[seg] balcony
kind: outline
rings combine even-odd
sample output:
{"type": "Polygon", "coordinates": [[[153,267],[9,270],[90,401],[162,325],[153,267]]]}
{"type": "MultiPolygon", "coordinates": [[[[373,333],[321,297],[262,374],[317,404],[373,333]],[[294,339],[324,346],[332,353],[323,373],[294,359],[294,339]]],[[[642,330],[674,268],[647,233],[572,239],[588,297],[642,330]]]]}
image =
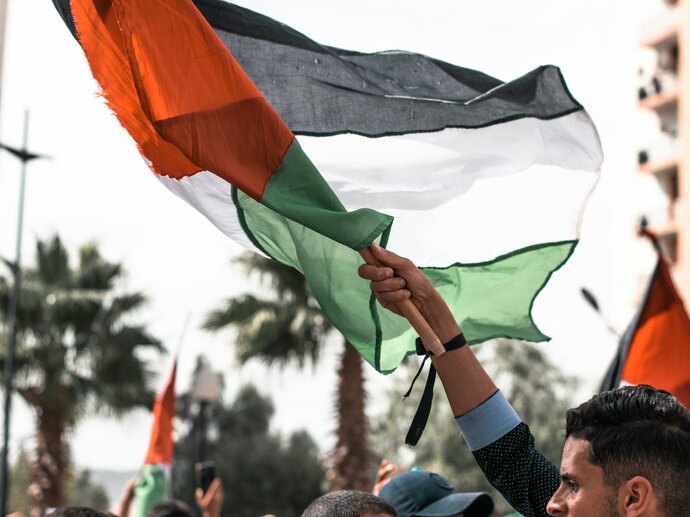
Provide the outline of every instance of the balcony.
{"type": "Polygon", "coordinates": [[[659,48],[677,43],[678,39],[678,29],[681,20],[680,15],[680,10],[676,7],[672,7],[663,11],[643,24],[641,31],[641,41],[643,46],[659,48]]]}
{"type": "Polygon", "coordinates": [[[669,91],[664,91],[644,98],[640,100],[640,107],[644,109],[650,109],[660,113],[669,113],[677,110],[678,98],[678,90],[676,89],[669,91]]]}
{"type": "Polygon", "coordinates": [[[640,165],[639,170],[646,173],[658,175],[673,173],[677,173],[678,165],[678,158],[674,156],[666,159],[658,160],[652,162],[648,161],[640,165]]]}
{"type": "Polygon", "coordinates": [[[639,151],[638,156],[638,162],[640,171],[654,173],[660,173],[677,167],[678,160],[680,153],[680,146],[678,138],[673,134],[662,131],[657,131],[654,137],[649,139],[644,148],[639,151]]]}

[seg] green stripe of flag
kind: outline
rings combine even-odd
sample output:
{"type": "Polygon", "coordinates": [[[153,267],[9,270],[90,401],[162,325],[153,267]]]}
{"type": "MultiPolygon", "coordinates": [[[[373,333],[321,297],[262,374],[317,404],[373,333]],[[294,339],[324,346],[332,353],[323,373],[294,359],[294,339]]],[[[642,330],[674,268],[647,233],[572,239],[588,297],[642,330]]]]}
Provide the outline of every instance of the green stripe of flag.
{"type": "Polygon", "coordinates": [[[297,140],[293,139],[280,165],[268,181],[260,202],[279,213],[289,215],[290,219],[353,249],[358,250],[364,248],[391,226],[394,218],[370,209],[361,209],[348,212],[325,180],[301,148],[297,140]]]}
{"type": "MultiPolygon", "coordinates": [[[[362,260],[356,251],[280,215],[237,190],[235,200],[244,229],[256,244],[271,257],[304,273],[315,296],[333,324],[378,371],[391,372],[404,355],[414,350],[415,333],[406,320],[371,304],[372,298],[368,283],[358,278],[356,271],[362,260]]],[[[471,343],[477,343],[498,337],[508,337],[533,341],[549,339],[536,326],[531,316],[531,308],[534,300],[553,272],[559,268],[573,252],[576,241],[565,241],[528,247],[483,263],[457,264],[442,268],[422,268],[448,303],[471,343]]]]}

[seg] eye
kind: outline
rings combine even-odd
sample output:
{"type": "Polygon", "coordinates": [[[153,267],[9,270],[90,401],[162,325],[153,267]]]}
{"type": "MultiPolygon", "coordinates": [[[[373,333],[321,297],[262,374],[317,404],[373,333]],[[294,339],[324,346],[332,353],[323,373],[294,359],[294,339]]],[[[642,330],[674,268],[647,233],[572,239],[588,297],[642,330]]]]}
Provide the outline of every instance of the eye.
{"type": "Polygon", "coordinates": [[[575,491],[579,488],[578,487],[577,483],[572,480],[567,480],[563,482],[571,491],[575,491]]]}

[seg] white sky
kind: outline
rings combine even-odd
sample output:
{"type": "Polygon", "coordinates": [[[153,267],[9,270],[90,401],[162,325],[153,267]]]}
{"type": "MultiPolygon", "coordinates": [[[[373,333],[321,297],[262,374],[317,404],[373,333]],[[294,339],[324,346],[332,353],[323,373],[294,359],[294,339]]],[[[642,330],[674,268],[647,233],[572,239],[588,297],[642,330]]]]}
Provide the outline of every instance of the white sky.
{"type": "MultiPolygon", "coordinates": [[[[57,231],[72,250],[88,239],[97,239],[106,258],[125,263],[128,289],[148,293],[151,303],[139,316],[171,350],[178,343],[186,315],[191,317],[181,358],[178,388],[185,389],[196,354],[207,354],[225,375],[230,393],[249,380],[274,397],[277,410],[275,426],[285,431],[306,427],[325,449],[330,446],[337,340],[316,372],[268,371],[256,365],[239,370],[232,359],[231,334],[209,335],[198,329],[203,315],[223,298],[240,293],[250,285],[228,261],[242,250],[191,208],[161,187],[145,166],[128,136],[94,94],[95,86],[83,55],[48,0],[9,0],[0,136],[4,143],[20,145],[24,108],[31,109],[30,149],[53,156],[53,160],[31,164],[27,189],[23,261],[31,261],[35,237],[47,238],[57,231]]],[[[363,51],[410,49],[509,80],[545,63],[560,65],[573,94],[586,107],[599,128],[606,157],[603,175],[586,214],[580,248],[538,298],[534,314],[543,331],[555,339],[540,346],[565,370],[586,380],[579,397],[592,393],[617,345],[597,316],[580,299],[579,288],[586,285],[598,296],[601,306],[619,328],[624,327],[634,307],[634,297],[654,259],[632,237],[641,194],[653,187],[633,178],[639,131],[635,129],[636,73],[639,64],[638,17],[644,2],[617,0],[432,1],[424,3],[399,0],[298,1],[256,0],[237,2],[280,20],[322,43],[363,51]]],[[[148,440],[149,415],[139,411],[120,420],[90,417],[79,425],[72,444],[77,464],[96,468],[135,469],[142,460],[148,440]]],[[[4,153],[0,157],[0,255],[13,257],[14,249],[19,165],[4,153]]],[[[24,405],[16,403],[12,428],[13,447],[32,436],[32,416],[24,405]]],[[[393,381],[369,370],[370,408],[382,408],[377,392],[393,381]]],[[[168,357],[160,365],[161,375],[168,371],[168,357]]]]}

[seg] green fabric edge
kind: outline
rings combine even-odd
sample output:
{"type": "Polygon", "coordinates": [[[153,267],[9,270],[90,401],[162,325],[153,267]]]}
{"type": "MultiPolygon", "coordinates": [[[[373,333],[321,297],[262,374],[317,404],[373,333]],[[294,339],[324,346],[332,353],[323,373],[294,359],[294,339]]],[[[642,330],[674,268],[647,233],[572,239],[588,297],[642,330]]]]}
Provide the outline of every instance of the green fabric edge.
{"type": "Polygon", "coordinates": [[[238,196],[238,189],[233,185],[231,189],[232,200],[235,206],[240,225],[248,239],[264,254],[274,260],[277,260],[269,254],[263,247],[248,227],[243,209],[241,208],[238,196]]]}
{"type": "MultiPolygon", "coordinates": [[[[381,353],[383,337],[382,332],[382,328],[378,311],[377,301],[372,291],[370,298],[370,312],[371,312],[375,327],[376,338],[375,347],[375,369],[381,373],[381,353]]],[[[381,236],[380,245],[385,248],[387,245],[392,225],[390,225],[381,236]]]]}
{"type": "MultiPolygon", "coordinates": [[[[485,261],[464,263],[459,262],[443,267],[438,267],[430,266],[420,267],[420,270],[443,270],[455,267],[476,267],[489,266],[502,260],[505,260],[517,255],[549,246],[557,246],[567,244],[571,245],[570,250],[566,256],[546,277],[543,283],[535,293],[530,302],[528,314],[531,323],[543,338],[535,342],[550,341],[551,337],[544,334],[534,320],[532,312],[536,299],[550,280],[553,274],[561,268],[569,260],[578,244],[580,239],[569,240],[550,242],[532,245],[501,255],[493,259],[485,261]]],[[[480,340],[468,340],[468,344],[473,345],[479,344],[494,339],[504,338],[509,339],[515,339],[506,335],[494,335],[480,340]]]]}

